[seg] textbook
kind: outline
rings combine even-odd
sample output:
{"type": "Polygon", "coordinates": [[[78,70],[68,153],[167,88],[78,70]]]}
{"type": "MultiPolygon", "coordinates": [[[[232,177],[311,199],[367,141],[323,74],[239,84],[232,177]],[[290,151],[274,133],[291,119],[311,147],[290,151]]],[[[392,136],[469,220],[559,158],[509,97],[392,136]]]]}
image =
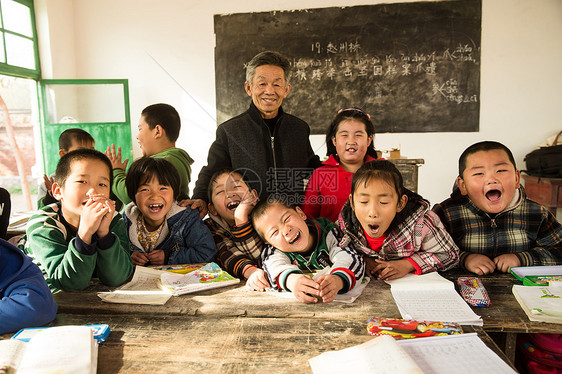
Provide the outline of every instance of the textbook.
{"type": "Polygon", "coordinates": [[[222,269],[215,263],[209,263],[204,266],[194,271],[185,274],[181,274],[166,272],[160,276],[161,286],[163,289],[169,291],[172,295],[177,296],[204,290],[228,286],[238,284],[241,280],[232,276],[222,269]]]}
{"type": "Polygon", "coordinates": [[[510,271],[514,277],[523,282],[523,285],[528,286],[547,286],[550,281],[562,281],[562,265],[556,265],[554,266],[540,266],[518,267],[512,267],[510,271]]]}
{"type": "Polygon", "coordinates": [[[204,266],[204,262],[199,264],[182,264],[160,265],[153,265],[149,266],[149,268],[167,271],[175,273],[184,274],[194,271],[204,266]]]}
{"type": "Polygon", "coordinates": [[[44,329],[40,331],[27,342],[15,339],[0,340],[0,373],[6,373],[92,373],[96,373],[97,369],[98,344],[94,338],[92,328],[85,326],[62,326],[44,329]]]}
{"type": "Polygon", "coordinates": [[[231,276],[214,263],[209,263],[204,266],[185,274],[176,273],[139,266],[135,266],[135,272],[131,281],[111,292],[99,292],[98,295],[104,302],[134,304],[163,305],[172,297],[194,292],[237,284],[240,280],[231,276]]]}
{"type": "Polygon", "coordinates": [[[350,373],[397,374],[443,374],[492,373],[499,374],[516,372],[488,347],[484,343],[475,333],[420,338],[396,341],[392,336],[385,335],[372,339],[363,344],[338,351],[331,351],[323,353],[308,360],[314,374],[350,373]]]}
{"type": "Polygon", "coordinates": [[[441,321],[446,322],[457,323],[463,325],[484,325],[481,317],[476,314],[472,310],[455,289],[454,283],[444,278],[436,272],[433,272],[421,275],[407,274],[403,277],[397,279],[386,281],[391,287],[391,292],[403,319],[410,320],[441,321]]]}
{"type": "Polygon", "coordinates": [[[551,282],[549,286],[529,286],[513,285],[512,292],[523,310],[531,321],[545,322],[562,324],[562,282],[551,282]]]}

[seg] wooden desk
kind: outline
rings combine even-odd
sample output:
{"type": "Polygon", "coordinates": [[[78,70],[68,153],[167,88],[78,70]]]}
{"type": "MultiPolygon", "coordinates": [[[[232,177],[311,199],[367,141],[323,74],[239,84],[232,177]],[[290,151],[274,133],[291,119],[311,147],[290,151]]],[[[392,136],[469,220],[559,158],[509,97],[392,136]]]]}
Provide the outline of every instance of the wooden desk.
{"type": "Polygon", "coordinates": [[[562,178],[554,178],[538,177],[521,174],[524,181],[525,190],[529,198],[545,206],[556,218],[557,208],[562,208],[562,178]]]}
{"type": "MultiPolygon", "coordinates": [[[[262,293],[247,291],[239,285],[172,298],[163,306],[115,304],[103,303],[95,292],[109,290],[95,281],[83,292],[60,292],[54,296],[59,308],[57,318],[51,325],[107,323],[112,331],[107,341],[99,347],[99,373],[174,373],[178,371],[210,370],[214,372],[303,372],[310,373],[308,359],[328,350],[337,350],[360,344],[372,338],[366,331],[367,319],[374,317],[401,318],[390,291],[390,286],[381,281],[372,280],[363,293],[354,303],[303,304],[295,299],[286,299],[262,293]]],[[[495,274],[481,277],[493,304],[488,308],[472,308],[484,321],[484,327],[465,327],[467,331],[475,330],[487,344],[507,362],[514,362],[516,333],[531,332],[562,333],[562,325],[530,322],[511,292],[511,285],[521,283],[508,274],[495,274]],[[485,332],[495,332],[506,334],[506,357],[485,332]]],[[[468,273],[455,269],[442,275],[452,280],[468,273]]],[[[11,334],[0,337],[8,338],[11,334]]]]}
{"type": "MultiPolygon", "coordinates": [[[[176,316],[162,316],[152,317],[145,315],[82,315],[58,314],[56,320],[50,325],[74,325],[104,323],[110,326],[111,332],[107,340],[99,346],[98,373],[171,373],[204,371],[208,373],[312,373],[307,360],[329,350],[339,350],[363,343],[374,337],[367,334],[365,321],[353,319],[337,320],[313,318],[264,318],[242,317],[209,318],[176,316]]],[[[466,332],[476,331],[481,339],[504,360],[509,361],[487,334],[480,328],[470,329],[466,332]]]]}

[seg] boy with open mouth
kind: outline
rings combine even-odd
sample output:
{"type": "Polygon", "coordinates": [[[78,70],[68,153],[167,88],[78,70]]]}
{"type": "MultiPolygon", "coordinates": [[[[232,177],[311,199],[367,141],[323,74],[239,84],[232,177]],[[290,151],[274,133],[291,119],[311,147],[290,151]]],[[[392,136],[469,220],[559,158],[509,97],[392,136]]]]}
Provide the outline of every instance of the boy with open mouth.
{"type": "Polygon", "coordinates": [[[450,198],[434,206],[433,210],[439,215],[443,223],[460,249],[460,265],[470,271],[480,275],[496,272],[509,272],[511,267],[562,264],[562,226],[546,208],[527,198],[524,188],[520,184],[520,174],[510,150],[503,144],[491,141],[483,141],[470,146],[461,155],[459,161],[459,175],[457,179],[458,190],[454,190],[450,198]]]}

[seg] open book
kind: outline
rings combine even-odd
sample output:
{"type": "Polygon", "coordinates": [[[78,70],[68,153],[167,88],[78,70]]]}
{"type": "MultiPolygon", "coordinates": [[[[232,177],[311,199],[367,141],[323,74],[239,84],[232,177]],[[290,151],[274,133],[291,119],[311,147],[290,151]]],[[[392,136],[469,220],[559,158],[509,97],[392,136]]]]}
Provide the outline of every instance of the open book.
{"type": "Polygon", "coordinates": [[[452,322],[464,325],[484,325],[481,317],[475,314],[469,306],[462,298],[455,289],[454,284],[440,275],[436,272],[420,275],[408,274],[401,278],[393,280],[385,281],[391,285],[391,292],[403,318],[407,320],[418,320],[452,322]]]}
{"type": "Polygon", "coordinates": [[[360,345],[337,351],[326,352],[309,360],[313,373],[329,374],[335,373],[412,374],[433,373],[440,374],[493,373],[497,374],[506,373],[516,373],[513,369],[503,361],[474,333],[466,334],[433,337],[396,341],[390,336],[380,336],[360,345]]]}
{"type": "Polygon", "coordinates": [[[94,338],[92,329],[86,326],[61,326],[42,330],[30,339],[28,343],[14,339],[0,341],[0,372],[13,373],[96,373],[97,367],[98,344],[94,338]]]}
{"type": "Polygon", "coordinates": [[[175,296],[196,292],[201,290],[212,289],[237,284],[241,281],[237,278],[233,277],[214,263],[208,263],[208,264],[194,271],[184,274],[180,274],[169,272],[162,274],[160,278],[162,288],[169,291],[175,296]]]}
{"type": "Polygon", "coordinates": [[[562,282],[550,282],[550,286],[528,286],[514,285],[512,289],[513,294],[528,317],[532,321],[555,323],[562,324],[562,282]]]}
{"type": "Polygon", "coordinates": [[[214,263],[209,263],[204,266],[197,269],[186,274],[181,274],[144,267],[136,266],[132,280],[112,292],[99,292],[98,295],[103,301],[113,303],[139,304],[164,305],[171,297],[193,292],[221,287],[239,283],[240,280],[231,276],[214,263]]]}

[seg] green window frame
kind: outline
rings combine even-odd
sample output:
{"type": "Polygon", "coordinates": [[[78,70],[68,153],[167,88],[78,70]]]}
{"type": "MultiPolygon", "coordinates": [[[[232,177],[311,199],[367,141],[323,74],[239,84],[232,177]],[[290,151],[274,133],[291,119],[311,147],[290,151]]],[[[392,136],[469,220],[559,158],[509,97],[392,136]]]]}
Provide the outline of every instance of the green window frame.
{"type": "MultiPolygon", "coordinates": [[[[103,153],[109,145],[113,144],[122,148],[122,159],[133,159],[129,101],[128,79],[44,79],[39,81],[40,89],[41,137],[45,140],[42,145],[42,154],[44,170],[47,175],[54,173],[59,159],[58,137],[63,131],[69,128],[80,128],[91,134],[95,141],[95,148],[103,153]],[[96,85],[109,85],[116,86],[121,88],[123,104],[123,120],[86,122],[77,122],[65,123],[51,119],[52,115],[49,111],[49,96],[47,91],[49,87],[60,86],[82,86],[95,88],[96,85]]],[[[107,108],[96,108],[101,111],[107,108]]]]}
{"type": "Polygon", "coordinates": [[[33,0],[0,0],[0,74],[24,78],[29,78],[37,80],[41,77],[39,58],[38,44],[33,0]],[[20,48],[17,53],[14,48],[8,48],[8,45],[14,41],[25,42],[30,42],[33,48],[34,66],[33,68],[22,66],[21,64],[9,63],[21,50],[20,48]],[[25,11],[24,7],[28,8],[30,18],[28,34],[22,33],[21,30],[15,30],[10,26],[8,5],[14,5],[21,10],[25,11]]]}

